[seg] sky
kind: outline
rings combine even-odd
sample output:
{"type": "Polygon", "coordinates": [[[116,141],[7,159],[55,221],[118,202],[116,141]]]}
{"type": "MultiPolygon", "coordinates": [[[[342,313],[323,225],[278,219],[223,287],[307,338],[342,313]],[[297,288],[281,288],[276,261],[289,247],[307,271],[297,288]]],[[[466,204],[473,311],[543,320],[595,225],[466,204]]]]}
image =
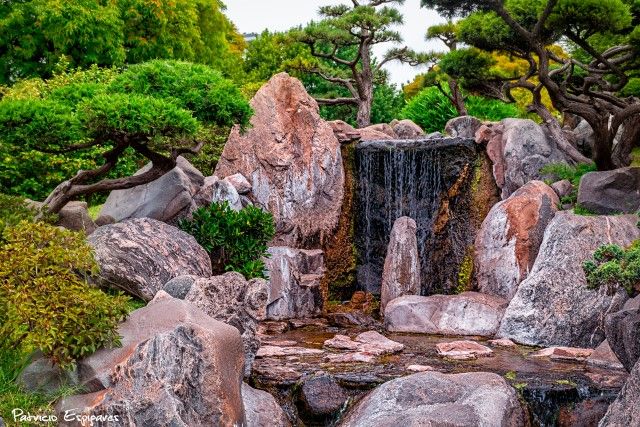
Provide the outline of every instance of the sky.
{"type": "MultiPolygon", "coordinates": [[[[351,3],[346,0],[224,0],[227,7],[226,14],[236,25],[241,33],[259,33],[266,29],[273,31],[283,31],[295,26],[318,19],[317,11],[320,6],[332,4],[351,3]]],[[[404,17],[404,24],[396,29],[403,35],[404,44],[417,51],[445,50],[444,44],[438,40],[426,42],[424,36],[428,27],[445,21],[433,11],[418,7],[421,0],[406,0],[405,4],[399,7],[404,17]]],[[[416,67],[400,64],[396,61],[385,66],[390,73],[391,81],[399,85],[412,81],[415,75],[425,71],[425,67],[416,67]]],[[[373,51],[380,58],[391,45],[378,45],[373,51]]]]}

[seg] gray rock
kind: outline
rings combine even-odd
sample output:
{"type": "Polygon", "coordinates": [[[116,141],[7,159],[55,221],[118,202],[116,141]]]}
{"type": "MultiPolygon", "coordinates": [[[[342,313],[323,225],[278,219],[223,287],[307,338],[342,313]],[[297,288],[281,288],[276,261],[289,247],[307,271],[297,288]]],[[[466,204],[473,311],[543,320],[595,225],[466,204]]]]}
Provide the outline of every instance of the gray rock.
{"type": "Polygon", "coordinates": [[[385,326],[388,331],[432,334],[493,336],[497,330],[508,302],[504,298],[473,292],[464,292],[457,295],[405,296],[393,300],[387,305],[384,315],[385,326]]]}
{"type": "Polygon", "coordinates": [[[36,393],[41,393],[49,395],[55,394],[61,387],[68,386],[74,387],[78,385],[79,381],[77,369],[69,370],[63,370],[50,359],[45,357],[40,353],[34,356],[33,360],[20,374],[17,379],[17,383],[29,392],[36,393]]]}
{"type": "Polygon", "coordinates": [[[230,272],[223,275],[206,278],[198,278],[192,285],[185,298],[186,301],[191,303],[213,318],[237,328],[241,335],[243,340],[245,356],[245,375],[249,375],[256,353],[260,346],[260,340],[257,334],[258,322],[265,319],[268,294],[268,285],[264,279],[254,279],[247,281],[240,273],[230,272]]]}
{"type": "Polygon", "coordinates": [[[392,124],[392,128],[396,135],[398,139],[416,139],[426,135],[422,128],[409,119],[404,119],[392,124]]]}
{"type": "Polygon", "coordinates": [[[366,133],[369,131],[373,131],[385,134],[392,139],[397,139],[398,137],[395,132],[392,126],[388,124],[384,123],[376,124],[357,130],[362,133],[366,133]]]}
{"type": "Polygon", "coordinates": [[[640,236],[640,231],[636,226],[637,218],[631,215],[611,217],[601,216],[580,216],[567,211],[557,213],[547,228],[538,255],[529,275],[519,286],[504,315],[497,335],[523,344],[545,346],[563,346],[593,348],[604,340],[604,317],[609,313],[619,310],[628,298],[625,291],[621,290],[609,296],[605,287],[596,290],[588,289],[582,264],[601,245],[610,243],[627,245],[640,236]]]}
{"type": "Polygon", "coordinates": [[[198,278],[197,276],[189,275],[182,275],[174,278],[170,280],[163,286],[163,290],[173,297],[179,299],[184,299],[190,290],[192,286],[198,278]]]}
{"type": "Polygon", "coordinates": [[[243,208],[242,202],[240,196],[232,183],[226,179],[222,180],[215,176],[212,176],[205,178],[204,183],[194,198],[197,207],[208,206],[213,203],[221,203],[226,201],[232,209],[238,211],[243,208]]]}
{"type": "Polygon", "coordinates": [[[242,395],[246,418],[246,427],[288,427],[291,425],[285,413],[272,395],[264,391],[253,388],[243,382],[241,387],[242,395]]]}
{"type": "Polygon", "coordinates": [[[582,177],[580,183],[577,202],[579,206],[597,214],[636,213],[640,208],[640,167],[629,167],[608,171],[589,172],[582,177]]]}
{"type": "MultiPolygon", "coordinates": [[[[209,317],[189,303],[173,298],[161,291],[149,305],[132,313],[127,321],[120,325],[119,332],[122,337],[122,348],[102,349],[80,361],[79,370],[83,383],[89,393],[63,399],[56,407],[60,420],[67,410],[79,415],[110,415],[115,425],[159,426],[242,425],[245,420],[240,389],[244,361],[240,336],[236,329],[209,317]]],[[[79,421],[60,423],[64,426],[81,426],[79,421]]]]}
{"type": "Polygon", "coordinates": [[[421,290],[420,281],[420,264],[416,234],[417,226],[414,220],[405,216],[397,219],[394,223],[391,233],[384,265],[382,277],[380,310],[383,314],[386,306],[393,299],[406,295],[419,295],[421,290]]]}
{"type": "Polygon", "coordinates": [[[238,173],[225,178],[226,181],[233,185],[233,186],[240,195],[248,194],[251,190],[251,185],[244,175],[238,173]]]}
{"type": "Polygon", "coordinates": [[[561,198],[570,195],[573,190],[573,186],[571,182],[567,179],[555,182],[551,185],[551,188],[555,191],[559,198],[561,198]]]}
{"type": "Polygon", "coordinates": [[[452,119],[448,121],[445,127],[445,133],[450,136],[454,137],[471,138],[475,139],[475,135],[479,128],[481,127],[482,123],[480,120],[472,116],[460,116],[452,119]]]}
{"type": "Polygon", "coordinates": [[[318,103],[308,94],[300,81],[284,73],[279,73],[260,89],[250,102],[254,112],[249,129],[243,134],[237,126],[231,132],[215,171],[215,175],[222,178],[241,173],[251,182],[253,201],[273,213],[276,226],[274,245],[302,248],[321,243],[332,237],[340,218],[344,193],[344,170],[339,142],[331,126],[320,117],[318,103]]]}
{"type": "Polygon", "coordinates": [[[201,277],[209,277],[212,273],[210,257],[193,237],[177,228],[162,222],[147,218],[139,218],[100,227],[88,237],[88,241],[95,251],[95,257],[100,269],[98,284],[104,287],[120,289],[148,301],[171,279],[184,275],[193,275],[201,277]]]}
{"type": "Polygon", "coordinates": [[[632,309],[624,310],[609,314],[605,319],[605,331],[607,339],[611,348],[627,371],[631,370],[640,357],[640,311],[637,309],[632,309]]]}
{"type": "Polygon", "coordinates": [[[338,425],[342,427],[370,426],[383,427],[408,426],[487,427],[499,426],[506,427],[519,427],[525,425],[524,413],[515,390],[499,375],[482,372],[455,374],[444,374],[436,372],[422,372],[389,381],[376,388],[354,406],[338,425]]]}
{"type": "Polygon", "coordinates": [[[329,417],[338,413],[343,407],[348,398],[348,396],[345,391],[336,381],[332,376],[324,374],[305,379],[300,390],[300,399],[303,405],[305,412],[312,417],[318,418],[323,417],[329,417]]]}
{"type": "MultiPolygon", "coordinates": [[[[204,176],[185,159],[179,156],[176,167],[151,183],[123,190],[115,190],[110,193],[100,213],[101,216],[110,216],[119,221],[130,218],[150,218],[165,222],[174,222],[189,215],[195,208],[194,197],[204,182],[204,176]]],[[[136,175],[143,173],[150,169],[151,164],[147,164],[144,168],[138,171],[136,175]]]]}
{"type": "Polygon", "coordinates": [[[104,225],[113,224],[117,221],[112,216],[106,215],[100,215],[95,221],[95,226],[99,227],[104,225]]]}
{"type": "Polygon", "coordinates": [[[573,131],[575,138],[577,148],[587,157],[591,158],[595,144],[595,137],[594,132],[592,128],[586,120],[581,120],[573,131]]]}
{"type": "Polygon", "coordinates": [[[269,279],[269,296],[267,310],[267,319],[276,320],[311,317],[318,315],[322,308],[322,300],[320,284],[325,271],[323,252],[319,250],[304,250],[285,247],[272,247],[268,249],[270,256],[264,261],[269,279]]]}
{"type": "Polygon", "coordinates": [[[605,340],[594,350],[587,360],[587,364],[591,366],[601,367],[607,369],[624,369],[624,367],[610,347],[607,340],[605,340]]]}
{"type": "Polygon", "coordinates": [[[640,425],[640,392],[640,363],[636,363],[633,368],[630,375],[615,401],[609,407],[606,414],[599,423],[599,427],[628,427],[640,425]]]}
{"type": "Polygon", "coordinates": [[[478,288],[481,292],[502,297],[510,300],[516,292],[520,282],[526,278],[534,263],[546,228],[558,209],[559,200],[552,188],[540,181],[535,180],[529,182],[512,194],[509,198],[494,205],[483,222],[475,241],[475,252],[474,269],[478,288]]]}
{"type": "Polygon", "coordinates": [[[58,214],[58,218],[57,225],[61,226],[74,231],[83,231],[88,235],[92,233],[97,227],[96,225],[90,217],[88,211],[87,202],[72,201],[65,205],[58,214]]]}

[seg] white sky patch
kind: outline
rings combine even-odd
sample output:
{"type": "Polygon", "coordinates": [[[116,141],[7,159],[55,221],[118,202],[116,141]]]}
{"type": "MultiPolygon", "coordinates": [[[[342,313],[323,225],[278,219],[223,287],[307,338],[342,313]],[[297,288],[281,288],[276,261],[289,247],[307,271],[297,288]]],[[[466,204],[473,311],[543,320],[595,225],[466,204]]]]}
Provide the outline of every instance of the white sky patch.
{"type": "MultiPolygon", "coordinates": [[[[317,12],[320,6],[333,4],[350,3],[343,0],[224,0],[227,7],[226,15],[236,24],[241,33],[259,33],[266,29],[273,31],[283,31],[319,18],[317,12]]],[[[424,36],[428,27],[445,21],[436,12],[419,7],[420,0],[407,0],[400,10],[404,17],[404,24],[396,29],[403,35],[404,44],[417,51],[421,52],[433,50],[446,51],[444,44],[439,41],[426,42],[424,36]]],[[[384,66],[390,73],[392,82],[399,85],[412,81],[415,75],[425,71],[425,67],[412,67],[395,61],[384,66]]],[[[374,51],[379,58],[391,46],[377,45],[374,51]]]]}

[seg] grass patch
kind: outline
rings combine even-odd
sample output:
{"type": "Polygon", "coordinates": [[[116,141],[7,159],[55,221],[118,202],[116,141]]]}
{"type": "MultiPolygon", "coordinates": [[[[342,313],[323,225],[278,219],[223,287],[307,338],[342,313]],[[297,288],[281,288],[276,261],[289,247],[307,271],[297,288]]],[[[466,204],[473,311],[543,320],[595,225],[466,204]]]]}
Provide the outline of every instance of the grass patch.
{"type": "Polygon", "coordinates": [[[596,215],[596,213],[587,208],[584,207],[580,205],[576,205],[573,210],[573,211],[576,215],[587,216],[591,216],[596,215]]]}
{"type": "Polygon", "coordinates": [[[101,210],[103,206],[102,204],[100,205],[96,205],[88,207],[88,212],[91,219],[95,221],[99,216],[101,210]]]}
{"type": "Polygon", "coordinates": [[[630,166],[635,167],[640,167],[640,147],[637,147],[632,150],[631,155],[631,162],[630,166]]]}
{"type": "MultiPolygon", "coordinates": [[[[573,190],[572,193],[562,198],[561,204],[576,204],[578,189],[582,177],[585,173],[596,171],[597,169],[594,163],[584,164],[580,164],[573,166],[563,163],[552,163],[543,167],[540,171],[541,174],[546,177],[545,181],[549,186],[554,182],[562,180],[569,180],[573,186],[573,190]]],[[[575,212],[582,215],[586,215],[586,213],[581,213],[575,212]]]]}

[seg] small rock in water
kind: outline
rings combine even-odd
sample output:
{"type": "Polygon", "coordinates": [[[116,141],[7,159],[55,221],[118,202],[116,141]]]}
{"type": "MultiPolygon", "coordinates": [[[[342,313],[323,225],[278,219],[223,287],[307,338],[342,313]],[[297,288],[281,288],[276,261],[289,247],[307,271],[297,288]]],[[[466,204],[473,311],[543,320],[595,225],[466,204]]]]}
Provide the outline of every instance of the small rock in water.
{"type": "Polygon", "coordinates": [[[369,315],[358,311],[354,312],[342,312],[330,313],[326,315],[327,320],[331,326],[342,327],[344,328],[352,326],[371,326],[377,322],[369,315]]]}
{"type": "Polygon", "coordinates": [[[408,365],[406,368],[407,371],[412,372],[422,372],[433,371],[436,369],[431,366],[414,364],[415,365],[408,365]]]}
{"type": "Polygon", "coordinates": [[[517,345],[511,340],[509,339],[496,339],[494,340],[489,340],[488,343],[489,345],[497,347],[513,347],[517,345]]]}
{"type": "Polygon", "coordinates": [[[320,375],[306,380],[305,380],[301,388],[301,398],[306,412],[313,416],[318,417],[330,416],[341,410],[348,397],[345,391],[331,375],[320,375]]]}
{"type": "Polygon", "coordinates": [[[290,323],[291,328],[296,329],[305,328],[303,327],[313,326],[324,327],[328,326],[328,322],[323,318],[304,318],[300,319],[293,319],[289,320],[289,325],[290,323]]]}
{"type": "Polygon", "coordinates": [[[316,355],[325,353],[323,350],[305,348],[303,347],[282,347],[271,345],[261,346],[256,355],[257,358],[272,357],[316,355]]]}
{"type": "Polygon", "coordinates": [[[380,355],[395,353],[402,351],[404,348],[403,344],[391,340],[376,331],[367,331],[356,336],[355,341],[365,344],[359,348],[362,352],[380,355]]]}
{"type": "Polygon", "coordinates": [[[324,341],[324,347],[333,349],[342,350],[352,350],[354,351],[358,349],[359,345],[357,342],[353,341],[349,336],[343,335],[338,334],[331,339],[324,341]]]}
{"type": "Polygon", "coordinates": [[[531,354],[530,357],[547,357],[553,360],[585,361],[593,353],[593,349],[569,347],[561,347],[551,347],[543,349],[531,354]]]}
{"type": "Polygon", "coordinates": [[[359,352],[348,352],[350,353],[327,354],[324,359],[326,362],[335,363],[372,363],[376,361],[376,356],[367,353],[359,352]]]}
{"type": "Polygon", "coordinates": [[[465,341],[457,341],[445,343],[440,343],[436,345],[437,352],[440,356],[458,360],[466,360],[475,359],[478,357],[484,357],[491,356],[493,352],[490,348],[473,341],[463,340],[465,341]]]}
{"type": "Polygon", "coordinates": [[[270,335],[281,334],[287,332],[290,328],[289,323],[284,321],[264,321],[258,324],[258,333],[262,335],[270,335]]]}
{"type": "Polygon", "coordinates": [[[297,341],[289,340],[280,340],[271,338],[271,339],[267,338],[263,340],[261,340],[262,345],[265,346],[269,346],[288,347],[292,347],[297,346],[298,342],[297,341]]]}
{"type": "Polygon", "coordinates": [[[587,364],[591,366],[595,366],[607,369],[623,370],[625,368],[620,361],[614,353],[610,347],[607,340],[605,340],[599,345],[587,359],[587,364]]]}

